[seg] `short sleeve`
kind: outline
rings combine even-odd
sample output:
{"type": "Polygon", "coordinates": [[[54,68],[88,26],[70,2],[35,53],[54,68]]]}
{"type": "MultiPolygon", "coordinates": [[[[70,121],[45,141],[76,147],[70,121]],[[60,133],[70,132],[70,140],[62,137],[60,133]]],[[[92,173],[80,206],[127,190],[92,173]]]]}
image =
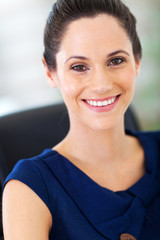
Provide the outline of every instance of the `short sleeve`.
{"type": "Polygon", "coordinates": [[[5,181],[3,185],[2,192],[3,193],[4,188],[7,182],[14,179],[17,180],[18,180],[25,184],[33,190],[41,199],[47,206],[51,213],[51,207],[49,195],[45,182],[44,178],[41,172],[38,167],[37,163],[35,161],[28,159],[24,160],[20,160],[14,167],[12,171],[8,176],[5,181]]]}

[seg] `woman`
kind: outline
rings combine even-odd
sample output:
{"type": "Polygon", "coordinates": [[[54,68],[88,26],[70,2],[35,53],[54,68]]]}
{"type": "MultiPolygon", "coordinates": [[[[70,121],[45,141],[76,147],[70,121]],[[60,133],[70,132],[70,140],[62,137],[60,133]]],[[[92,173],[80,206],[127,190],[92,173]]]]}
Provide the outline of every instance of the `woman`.
{"type": "Polygon", "coordinates": [[[135,79],[139,72],[141,56],[141,47],[136,30],[136,20],[127,7],[119,0],[60,0],[55,3],[47,21],[44,38],[45,49],[43,61],[49,82],[52,87],[59,87],[68,110],[70,121],[70,130],[65,139],[52,149],[45,150],[42,154],[31,159],[19,161],[12,172],[7,178],[4,185],[3,202],[3,220],[5,240],[30,240],[34,239],[42,240],[53,239],[78,240],[83,239],[88,240],[117,239],[158,239],[160,235],[160,180],[159,165],[160,155],[160,133],[135,133],[124,130],[124,114],[130,103],[134,93],[135,79]]]}

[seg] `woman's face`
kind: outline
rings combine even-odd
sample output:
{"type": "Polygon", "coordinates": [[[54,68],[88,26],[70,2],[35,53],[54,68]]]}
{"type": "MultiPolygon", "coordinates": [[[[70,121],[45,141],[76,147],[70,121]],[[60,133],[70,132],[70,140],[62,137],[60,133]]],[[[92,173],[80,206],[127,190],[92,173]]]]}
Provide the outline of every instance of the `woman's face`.
{"type": "Polygon", "coordinates": [[[69,24],[62,41],[60,51],[56,54],[57,67],[56,71],[51,73],[51,79],[53,86],[58,85],[68,109],[71,125],[78,124],[94,129],[99,130],[111,128],[123,121],[124,114],[133,96],[135,84],[135,78],[138,73],[139,67],[140,64],[135,62],[135,60],[132,49],[132,45],[127,35],[114,18],[105,14],[101,14],[93,18],[82,18],[69,24]]]}

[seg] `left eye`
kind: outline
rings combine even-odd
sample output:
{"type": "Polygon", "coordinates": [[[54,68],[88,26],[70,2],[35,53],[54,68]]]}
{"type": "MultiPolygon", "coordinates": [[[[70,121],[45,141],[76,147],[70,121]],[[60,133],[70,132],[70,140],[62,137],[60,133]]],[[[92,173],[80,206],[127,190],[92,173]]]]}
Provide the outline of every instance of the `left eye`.
{"type": "Polygon", "coordinates": [[[116,58],[112,59],[109,63],[109,65],[114,66],[118,65],[124,62],[124,59],[122,58],[116,58]]]}
{"type": "Polygon", "coordinates": [[[72,66],[71,69],[76,71],[79,72],[83,72],[87,70],[86,66],[82,65],[74,65],[76,66],[72,66]]]}

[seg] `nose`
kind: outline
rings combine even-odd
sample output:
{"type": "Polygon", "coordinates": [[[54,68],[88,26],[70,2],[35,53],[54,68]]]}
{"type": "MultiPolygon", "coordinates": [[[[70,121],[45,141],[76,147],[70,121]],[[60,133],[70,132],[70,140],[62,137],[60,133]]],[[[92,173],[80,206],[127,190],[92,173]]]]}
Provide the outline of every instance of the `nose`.
{"type": "Polygon", "coordinates": [[[99,94],[102,94],[112,89],[113,85],[113,81],[109,75],[106,70],[101,68],[102,69],[96,70],[94,71],[91,78],[90,84],[92,91],[93,91],[99,94]]]}

